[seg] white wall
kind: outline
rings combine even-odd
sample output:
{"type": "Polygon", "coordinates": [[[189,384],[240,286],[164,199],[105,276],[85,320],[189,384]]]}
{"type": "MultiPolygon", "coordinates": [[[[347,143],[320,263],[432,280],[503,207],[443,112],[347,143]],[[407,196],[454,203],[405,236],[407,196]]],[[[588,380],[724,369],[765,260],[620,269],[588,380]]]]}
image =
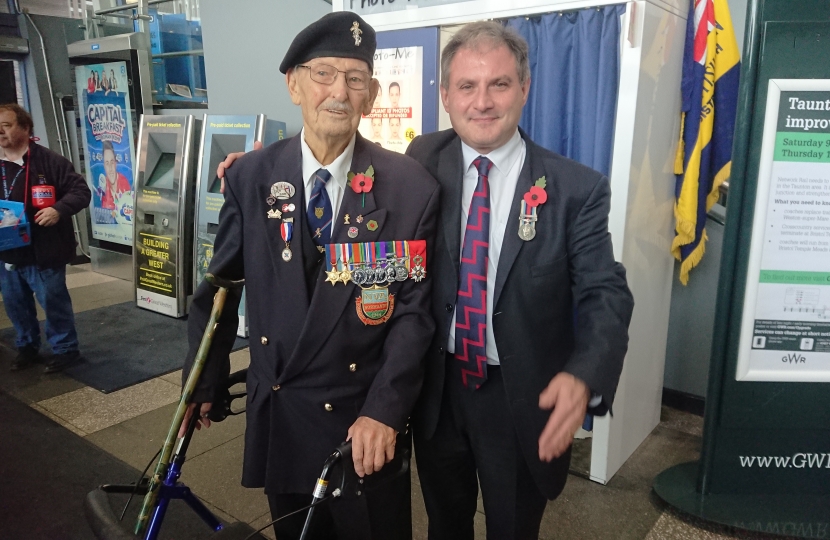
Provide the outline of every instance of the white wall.
{"type": "Polygon", "coordinates": [[[288,136],[298,133],[302,126],[301,109],[291,103],[285,83],[285,79],[278,67],[292,40],[301,29],[331,11],[331,6],[323,0],[308,0],[290,3],[283,0],[210,0],[201,2],[201,19],[203,35],[210,114],[266,114],[268,118],[286,122],[288,136]]]}

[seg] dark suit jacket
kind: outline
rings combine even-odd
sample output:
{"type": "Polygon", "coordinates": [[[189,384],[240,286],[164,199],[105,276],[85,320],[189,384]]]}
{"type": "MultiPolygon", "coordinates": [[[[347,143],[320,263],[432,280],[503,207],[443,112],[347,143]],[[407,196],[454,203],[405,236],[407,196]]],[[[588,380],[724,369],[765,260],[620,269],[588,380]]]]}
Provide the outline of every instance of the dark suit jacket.
{"type": "MultiPolygon", "coordinates": [[[[397,282],[388,286],[395,299],[392,319],[378,326],[365,326],[358,318],[355,301],[362,291],[358,286],[326,283],[322,269],[313,274],[316,282],[310,298],[305,269],[322,258],[306,231],[300,138],[296,136],[240,158],[227,173],[224,199],[210,272],[228,279],[245,278],[251,338],[243,483],[246,487],[266,487],[267,493],[305,493],[311,490],[326,458],[347,436],[347,430],[358,416],[369,416],[403,433],[423,380],[423,356],[435,330],[429,312],[430,280],[397,282]],[[296,204],[291,262],[285,262],[280,255],[285,246],[280,234],[281,219],[267,219],[269,188],[280,180],[295,186],[293,198],[276,202],[296,204]]],[[[374,187],[364,199],[347,186],[336,221],[332,243],[425,239],[430,246],[436,229],[439,189],[433,178],[413,160],[366,142],[358,133],[351,171],[365,172],[371,164],[375,170],[374,187]],[[343,214],[350,214],[352,225],[360,228],[357,239],[348,238],[343,214]],[[371,219],[377,221],[378,228],[371,232],[366,226],[371,219]],[[365,217],[361,225],[355,222],[358,215],[365,217]]],[[[238,298],[226,304],[194,402],[211,401],[229,370],[228,356],[235,338],[238,298]]],[[[207,322],[215,289],[204,281],[194,295],[189,322],[190,350],[184,372],[186,377],[207,322]]]]}
{"type": "MultiPolygon", "coordinates": [[[[608,180],[599,173],[536,145],[522,132],[528,150],[516,189],[495,279],[493,328],[511,414],[525,459],[543,494],[553,499],[563,488],[570,453],[547,465],[538,459],[538,438],[551,413],[538,408],[539,395],[557,373],[568,372],[579,378],[604,399],[601,405],[591,412],[602,415],[611,407],[628,343],[627,331],[634,303],[626,282],[624,268],[614,260],[608,222],[610,195],[608,180]],[[548,201],[539,207],[535,239],[525,242],[518,237],[520,201],[535,181],[546,176],[548,201]]],[[[461,233],[462,157],[461,140],[452,129],[413,139],[407,153],[426,167],[442,187],[441,221],[431,262],[433,282],[433,313],[436,323],[435,336],[427,354],[424,388],[415,413],[415,429],[428,439],[434,433],[441,407],[445,376],[445,353],[458,286],[461,233]]]]}

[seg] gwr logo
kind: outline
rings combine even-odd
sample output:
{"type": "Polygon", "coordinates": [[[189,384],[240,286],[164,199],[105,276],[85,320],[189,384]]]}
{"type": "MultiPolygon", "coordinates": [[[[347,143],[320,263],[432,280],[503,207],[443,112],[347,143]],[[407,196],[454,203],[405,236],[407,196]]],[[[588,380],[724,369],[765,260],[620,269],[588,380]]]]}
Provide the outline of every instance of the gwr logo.
{"type": "Polygon", "coordinates": [[[795,364],[802,363],[806,363],[806,357],[797,353],[791,353],[782,357],[782,362],[785,363],[795,364]]]}

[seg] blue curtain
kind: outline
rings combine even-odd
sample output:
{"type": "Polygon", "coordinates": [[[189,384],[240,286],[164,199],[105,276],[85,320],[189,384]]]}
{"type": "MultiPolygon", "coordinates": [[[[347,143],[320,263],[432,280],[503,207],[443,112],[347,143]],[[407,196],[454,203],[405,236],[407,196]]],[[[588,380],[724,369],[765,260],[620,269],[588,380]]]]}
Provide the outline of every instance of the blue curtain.
{"type": "Polygon", "coordinates": [[[507,25],[519,32],[528,42],[530,51],[531,87],[520,125],[537,144],[582,163],[607,175],[610,171],[619,75],[620,16],[625,12],[625,5],[613,5],[564,13],[554,13],[528,19],[524,17],[509,19],[507,25]]]}

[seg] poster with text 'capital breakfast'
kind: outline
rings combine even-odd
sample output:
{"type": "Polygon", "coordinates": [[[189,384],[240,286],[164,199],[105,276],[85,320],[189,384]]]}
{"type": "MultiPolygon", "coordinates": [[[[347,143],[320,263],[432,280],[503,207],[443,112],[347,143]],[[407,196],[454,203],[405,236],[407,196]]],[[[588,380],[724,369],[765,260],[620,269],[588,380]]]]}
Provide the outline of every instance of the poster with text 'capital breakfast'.
{"type": "Polygon", "coordinates": [[[82,136],[86,162],[86,178],[93,195],[90,205],[93,239],[132,246],[134,190],[133,165],[135,155],[132,114],[129,103],[127,68],[125,61],[75,67],[82,136]]]}

